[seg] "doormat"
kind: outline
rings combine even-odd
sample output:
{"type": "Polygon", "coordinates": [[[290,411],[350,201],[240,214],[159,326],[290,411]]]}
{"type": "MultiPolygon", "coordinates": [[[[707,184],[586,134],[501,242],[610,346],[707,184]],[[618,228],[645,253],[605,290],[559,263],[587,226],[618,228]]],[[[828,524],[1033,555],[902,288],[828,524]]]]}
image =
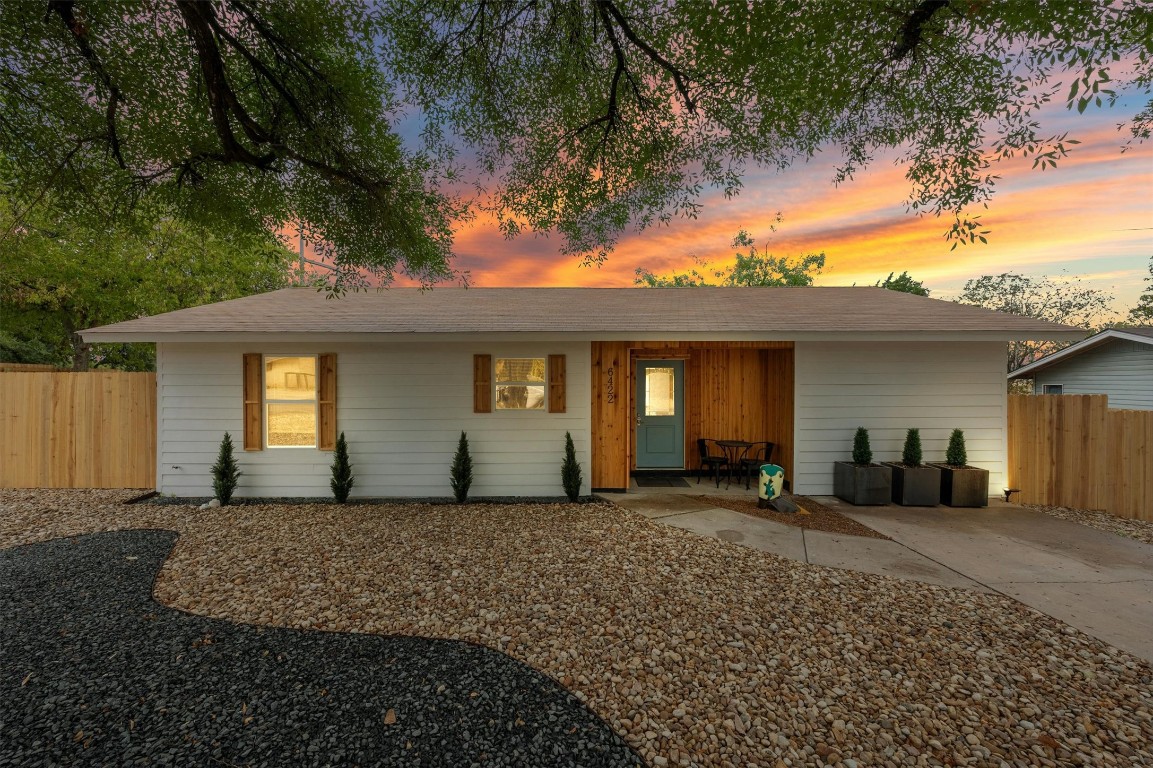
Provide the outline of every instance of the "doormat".
{"type": "Polygon", "coordinates": [[[637,487],[644,488],[664,487],[689,488],[690,484],[683,478],[679,477],[643,476],[639,476],[635,478],[637,487]]]}

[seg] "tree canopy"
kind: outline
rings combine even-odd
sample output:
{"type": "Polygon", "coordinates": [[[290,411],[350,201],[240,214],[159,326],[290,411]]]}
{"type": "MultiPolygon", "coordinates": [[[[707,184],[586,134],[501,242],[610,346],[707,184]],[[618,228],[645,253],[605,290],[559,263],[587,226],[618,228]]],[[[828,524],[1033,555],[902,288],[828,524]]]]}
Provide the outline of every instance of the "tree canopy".
{"type": "MultiPolygon", "coordinates": [[[[0,353],[19,362],[43,362],[85,370],[91,360],[102,366],[146,371],[155,365],[152,345],[102,344],[93,352],[75,333],[86,328],[281,288],[289,281],[292,256],[271,234],[227,238],[167,217],[154,217],[151,224],[132,231],[90,228],[74,224],[62,227],[37,218],[26,218],[0,251],[0,353]]],[[[10,225],[12,212],[0,198],[0,225],[10,225]]]]}
{"type": "MultiPolygon", "coordinates": [[[[956,301],[999,311],[1085,328],[1087,333],[1102,325],[1111,309],[1113,298],[1107,291],[1082,287],[1077,280],[1060,281],[1045,277],[1030,277],[1008,273],[996,275],[984,275],[968,281],[956,301]]],[[[1014,341],[1009,343],[1007,369],[1010,373],[1040,357],[1067,346],[1074,342],[1042,341],[1014,341]]]]}
{"type": "Polygon", "coordinates": [[[882,281],[875,282],[875,287],[881,287],[890,290],[928,297],[930,295],[930,291],[924,287],[923,282],[916,280],[909,275],[907,271],[903,271],[900,275],[894,278],[894,273],[892,272],[882,281]]]}
{"type": "MultiPolygon", "coordinates": [[[[749,164],[784,167],[830,149],[842,158],[833,181],[848,179],[886,150],[896,147],[907,176],[911,211],[955,217],[949,236],[964,242],[985,236],[977,212],[995,191],[997,160],[1025,154],[1041,169],[1058,163],[1076,139],[1042,132],[1036,113],[1052,100],[1079,110],[1113,101],[1123,90],[1148,95],[1153,78],[1152,0],[1088,0],[1046,3],[945,0],[768,0],[710,3],[676,0],[654,6],[646,0],[557,0],[525,3],[476,0],[337,0],[321,3],[238,0],[151,2],[147,0],[26,0],[4,3],[0,12],[0,179],[11,181],[20,219],[37,206],[52,205],[55,217],[90,218],[104,227],[145,200],[162,201],[185,221],[248,234],[298,223],[340,268],[337,287],[401,272],[427,283],[449,277],[453,228],[474,212],[491,212],[509,236],[525,231],[559,232],[565,251],[602,258],[623,229],[696,214],[706,188],[736,194],[749,164]]],[[[1128,125],[1134,141],[1146,139],[1153,124],[1153,106],[1140,106],[1128,125]]]]}
{"type": "Polygon", "coordinates": [[[1126,320],[1129,325],[1153,325],[1153,257],[1150,258],[1149,276],[1144,279],[1145,287],[1136,304],[1131,310],[1126,320]]]}
{"type": "Polygon", "coordinates": [[[645,268],[637,268],[634,284],[646,287],[686,287],[723,286],[759,287],[772,286],[811,286],[824,267],[826,259],[825,254],[808,254],[792,260],[787,257],[775,257],[756,248],[754,239],[744,230],[740,230],[731,242],[732,247],[740,249],[734,255],[733,265],[717,267],[707,260],[699,257],[694,259],[697,266],[688,271],[659,276],[645,268]]]}

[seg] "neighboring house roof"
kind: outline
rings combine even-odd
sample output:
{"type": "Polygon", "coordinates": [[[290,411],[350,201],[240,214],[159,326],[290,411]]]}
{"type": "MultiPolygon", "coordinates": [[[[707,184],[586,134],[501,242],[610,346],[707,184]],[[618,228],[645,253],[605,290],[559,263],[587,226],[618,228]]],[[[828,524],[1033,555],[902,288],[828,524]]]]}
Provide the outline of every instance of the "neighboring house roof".
{"type": "Polygon", "coordinates": [[[1036,373],[1071,358],[1116,340],[1122,340],[1135,342],[1153,347],[1153,326],[1116,329],[1109,329],[1093,335],[1079,342],[1037,360],[1010,373],[1008,379],[1032,378],[1036,373]]]}
{"type": "Polygon", "coordinates": [[[439,334],[470,337],[480,334],[507,334],[516,339],[532,334],[579,335],[600,339],[665,338],[768,338],[780,340],[853,337],[940,339],[1074,339],[1085,332],[1072,327],[874,287],[683,288],[437,288],[430,290],[399,288],[346,294],[338,299],[311,288],[291,288],[82,331],[85,341],[212,341],[273,334],[303,338],[340,334],[353,337],[439,334]]]}

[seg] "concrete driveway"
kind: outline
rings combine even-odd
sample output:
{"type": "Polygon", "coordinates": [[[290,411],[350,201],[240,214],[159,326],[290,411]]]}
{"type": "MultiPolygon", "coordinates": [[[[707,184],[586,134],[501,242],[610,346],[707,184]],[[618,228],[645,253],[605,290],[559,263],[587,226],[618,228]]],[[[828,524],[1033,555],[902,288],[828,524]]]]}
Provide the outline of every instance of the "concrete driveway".
{"type": "Polygon", "coordinates": [[[880,532],[912,550],[987,587],[1001,593],[1146,660],[1153,661],[1153,546],[1013,505],[998,503],[984,509],[881,507],[854,507],[824,496],[820,502],[880,532]]]}
{"type": "Polygon", "coordinates": [[[854,507],[831,497],[816,497],[821,503],[890,537],[890,541],[806,530],[716,507],[684,494],[635,493],[603,495],[606,499],[661,523],[809,563],[897,577],[921,582],[1004,594],[1123,650],[1153,663],[1153,546],[1009,504],[994,502],[987,509],[888,507],[854,507]]]}

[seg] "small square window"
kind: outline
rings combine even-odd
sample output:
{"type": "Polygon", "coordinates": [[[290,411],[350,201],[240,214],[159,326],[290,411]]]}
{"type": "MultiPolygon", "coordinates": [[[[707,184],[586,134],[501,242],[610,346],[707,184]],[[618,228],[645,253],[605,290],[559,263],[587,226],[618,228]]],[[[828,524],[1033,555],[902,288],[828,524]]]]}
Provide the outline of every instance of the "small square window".
{"type": "Polygon", "coordinates": [[[1047,384],[1042,386],[1042,394],[1051,395],[1062,395],[1063,385],[1057,384],[1047,384]]]}
{"type": "Polygon", "coordinates": [[[543,410],[545,406],[545,380],[546,362],[545,358],[496,358],[495,363],[495,397],[497,410],[543,410]]]}
{"type": "Polygon", "coordinates": [[[317,443],[317,404],[316,385],[317,361],[315,356],[265,356],[265,372],[266,446],[271,447],[315,447],[317,443]]]}

